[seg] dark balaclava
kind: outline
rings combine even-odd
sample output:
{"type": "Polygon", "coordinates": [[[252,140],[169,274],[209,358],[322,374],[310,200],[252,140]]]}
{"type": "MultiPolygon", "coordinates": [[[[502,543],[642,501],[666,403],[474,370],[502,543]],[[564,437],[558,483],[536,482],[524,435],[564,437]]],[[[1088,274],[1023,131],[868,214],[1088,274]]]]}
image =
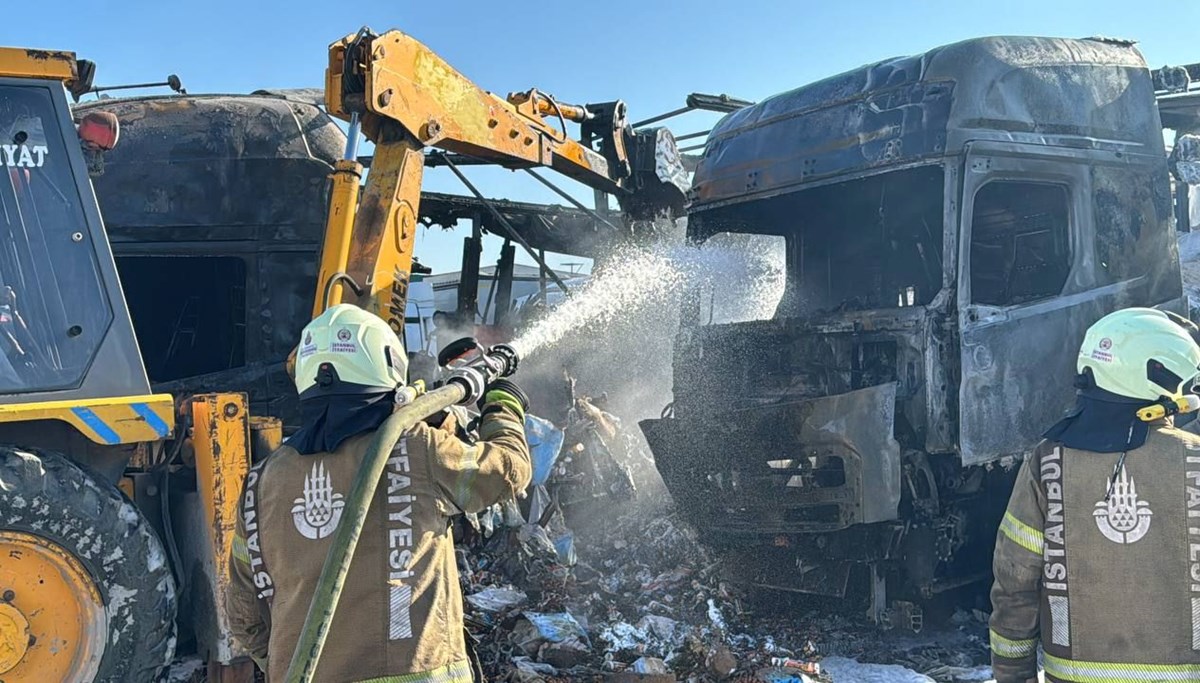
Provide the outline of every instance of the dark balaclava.
{"type": "Polygon", "coordinates": [[[317,384],[300,395],[300,408],[303,427],[287,440],[287,444],[305,455],[333,451],[350,437],[377,429],[395,409],[395,391],[347,384],[340,381],[332,365],[324,364],[319,367],[317,384]]]}
{"type": "Polygon", "coordinates": [[[1072,411],[1044,434],[1046,439],[1060,443],[1068,448],[1103,453],[1118,453],[1139,448],[1145,443],[1151,425],[1137,417],[1137,411],[1147,405],[1147,401],[1120,396],[1101,389],[1086,375],[1080,375],[1077,381],[1079,388],[1076,404],[1072,411]]]}

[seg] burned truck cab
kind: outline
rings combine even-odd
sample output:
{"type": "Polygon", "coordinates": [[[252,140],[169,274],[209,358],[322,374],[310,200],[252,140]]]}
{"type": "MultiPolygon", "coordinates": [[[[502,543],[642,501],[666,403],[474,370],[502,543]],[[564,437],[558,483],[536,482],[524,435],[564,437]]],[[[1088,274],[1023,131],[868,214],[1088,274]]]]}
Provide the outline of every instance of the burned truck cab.
{"type": "Polygon", "coordinates": [[[1011,488],[1013,466],[1073,403],[1076,350],[1088,325],[1112,310],[1137,304],[1184,312],[1167,163],[1151,75],[1133,44],[1108,40],[995,37],[965,41],[920,55],[883,61],[781,94],[728,115],[713,131],[694,176],[688,230],[693,242],[753,249],[780,259],[782,282],[765,306],[729,307],[718,285],[688,296],[674,350],[674,403],[661,419],[642,423],[671,495],[713,544],[759,548],[736,563],[753,584],[842,596],[863,576],[879,617],[882,586],[925,596],[987,578],[995,529],[1011,488]],[[720,312],[754,310],[753,320],[720,312]]]}

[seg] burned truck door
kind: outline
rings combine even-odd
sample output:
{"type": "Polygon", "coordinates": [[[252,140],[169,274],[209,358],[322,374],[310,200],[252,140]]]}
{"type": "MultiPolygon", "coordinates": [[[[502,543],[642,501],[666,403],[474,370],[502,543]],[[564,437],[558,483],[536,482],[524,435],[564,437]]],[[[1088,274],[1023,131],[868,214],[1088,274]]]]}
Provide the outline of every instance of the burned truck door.
{"type": "Polygon", "coordinates": [[[1108,312],[1129,305],[1177,305],[1178,290],[1170,285],[1169,203],[1156,198],[1167,178],[1161,157],[1098,149],[1074,149],[1000,142],[969,143],[964,163],[960,224],[958,292],[961,371],[959,403],[959,441],[963,465],[978,464],[1030,451],[1043,432],[1073,404],[1076,351],[1088,326],[1108,312]]]}

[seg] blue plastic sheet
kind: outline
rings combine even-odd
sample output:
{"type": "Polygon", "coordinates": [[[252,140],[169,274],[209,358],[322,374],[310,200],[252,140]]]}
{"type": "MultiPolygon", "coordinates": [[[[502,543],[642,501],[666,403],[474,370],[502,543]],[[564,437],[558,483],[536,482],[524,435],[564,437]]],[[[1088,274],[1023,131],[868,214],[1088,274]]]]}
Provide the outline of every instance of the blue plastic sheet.
{"type": "Polygon", "coordinates": [[[574,566],[577,560],[575,549],[575,541],[573,533],[568,530],[564,530],[562,534],[557,537],[552,539],[559,561],[567,566],[574,566]]]}
{"type": "Polygon", "coordinates": [[[551,422],[531,414],[526,414],[524,425],[526,437],[531,453],[533,469],[533,483],[539,485],[546,482],[559,455],[564,441],[564,433],[551,422]]]}
{"type": "Polygon", "coordinates": [[[585,631],[571,614],[565,612],[561,613],[540,613],[525,611],[522,616],[529,621],[543,640],[554,643],[575,639],[586,644],[590,642],[585,631]]]}

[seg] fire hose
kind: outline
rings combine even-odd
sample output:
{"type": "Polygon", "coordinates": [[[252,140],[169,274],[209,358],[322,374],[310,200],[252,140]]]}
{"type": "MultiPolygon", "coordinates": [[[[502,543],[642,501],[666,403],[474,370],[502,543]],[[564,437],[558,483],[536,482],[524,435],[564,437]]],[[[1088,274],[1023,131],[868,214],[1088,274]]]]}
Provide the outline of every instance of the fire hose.
{"type": "Polygon", "coordinates": [[[464,338],[449,344],[439,355],[439,365],[446,367],[474,351],[479,353],[474,359],[455,368],[443,386],[416,397],[389,416],[377,430],[367,450],[345,503],[342,518],[336,529],[285,678],[286,683],[310,683],[315,673],[369,509],[382,474],[397,442],[402,435],[430,416],[455,404],[466,405],[479,401],[490,381],[513,374],[517,368],[518,356],[514,348],[503,343],[485,350],[474,338],[464,338]]]}

